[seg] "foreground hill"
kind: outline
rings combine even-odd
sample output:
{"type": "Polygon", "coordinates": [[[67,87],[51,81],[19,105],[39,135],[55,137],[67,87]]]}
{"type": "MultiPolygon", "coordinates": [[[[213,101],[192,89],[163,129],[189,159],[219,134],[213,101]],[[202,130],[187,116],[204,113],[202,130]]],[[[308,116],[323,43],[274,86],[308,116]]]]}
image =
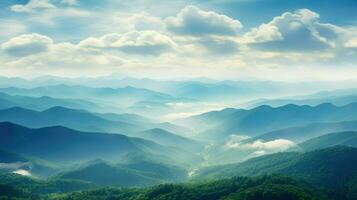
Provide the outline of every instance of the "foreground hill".
{"type": "Polygon", "coordinates": [[[69,171],[57,176],[58,179],[67,179],[90,182],[99,186],[112,186],[123,187],[144,186],[148,186],[163,183],[168,181],[173,182],[178,181],[182,181],[186,179],[187,175],[186,171],[174,166],[166,165],[150,162],[144,162],[125,164],[111,164],[101,161],[96,161],[91,163],[84,167],[75,170],[69,171]]]}
{"type": "Polygon", "coordinates": [[[217,179],[236,176],[256,176],[270,174],[283,174],[303,179],[313,184],[318,184],[324,186],[341,186],[357,179],[357,149],[343,146],[333,147],[304,153],[290,152],[280,153],[263,156],[251,159],[242,163],[211,167],[200,170],[195,177],[197,179],[217,179]]]}
{"type": "Polygon", "coordinates": [[[159,145],[150,141],[138,138],[132,138],[118,134],[112,134],[94,133],[82,132],[59,126],[36,129],[32,129],[6,122],[0,124],[0,145],[3,150],[35,157],[47,160],[60,162],[67,161],[76,161],[100,158],[111,160],[118,160],[128,154],[141,152],[169,158],[174,154],[183,159],[184,157],[180,151],[159,145]]]}
{"type": "Polygon", "coordinates": [[[308,124],[315,123],[337,122],[344,121],[351,121],[357,119],[357,103],[354,103],[339,107],[328,103],[315,106],[300,106],[291,104],[280,107],[261,106],[249,110],[239,109],[234,109],[230,108],[219,111],[209,112],[182,120],[179,122],[190,127],[195,127],[196,129],[201,131],[201,135],[203,138],[208,137],[215,139],[234,134],[239,134],[251,136],[256,136],[268,132],[280,129],[299,126],[303,126],[308,124]]]}
{"type": "Polygon", "coordinates": [[[338,132],[336,133],[332,133],[311,139],[300,144],[299,143],[299,147],[306,151],[310,151],[312,150],[325,148],[333,146],[341,145],[353,147],[357,147],[357,132],[338,132]]]}
{"type": "MultiPolygon", "coordinates": [[[[299,200],[304,199],[308,200],[312,199],[325,200],[332,199],[315,187],[291,178],[279,176],[267,176],[255,178],[239,177],[205,183],[195,184],[167,184],[155,186],[150,188],[132,189],[121,189],[109,188],[77,192],[66,194],[59,194],[57,193],[67,189],[64,185],[49,183],[39,183],[32,180],[18,180],[21,184],[15,185],[10,183],[4,184],[0,184],[0,191],[4,191],[3,196],[11,198],[15,197],[20,200],[29,199],[40,199],[63,200],[77,200],[81,199],[92,200],[106,200],[110,199],[117,200],[161,200],[165,199],[180,200],[214,200],[218,199],[231,200],[235,199],[258,200],[299,200]],[[39,191],[39,186],[43,187],[39,191]],[[55,190],[57,194],[52,194],[55,190]]],[[[78,189],[91,186],[84,182],[81,184],[67,180],[68,186],[76,184],[78,189]]]]}

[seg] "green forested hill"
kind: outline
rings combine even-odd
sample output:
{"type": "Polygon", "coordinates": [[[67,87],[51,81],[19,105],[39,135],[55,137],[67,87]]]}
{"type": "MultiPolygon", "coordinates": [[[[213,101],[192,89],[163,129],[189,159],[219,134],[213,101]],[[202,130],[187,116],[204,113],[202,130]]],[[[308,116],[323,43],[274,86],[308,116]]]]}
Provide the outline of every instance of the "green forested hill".
{"type": "Polygon", "coordinates": [[[283,174],[303,179],[311,183],[323,186],[341,186],[357,178],[357,149],[343,146],[334,147],[303,153],[287,152],[272,154],[251,159],[242,163],[204,168],[197,173],[195,177],[197,179],[217,179],[238,176],[256,176],[268,174],[283,174]]]}
{"type": "MultiPolygon", "coordinates": [[[[228,200],[235,199],[258,200],[326,200],[331,199],[321,190],[315,187],[294,179],[282,176],[266,176],[257,178],[239,177],[210,182],[192,184],[166,184],[155,186],[150,188],[136,189],[123,189],[107,188],[64,194],[57,194],[45,195],[45,193],[34,195],[34,191],[35,187],[29,184],[28,187],[20,187],[0,185],[0,192],[2,188],[7,191],[3,196],[20,199],[31,199],[30,192],[35,199],[68,200],[214,200],[223,199],[228,200]]],[[[50,183],[47,185],[42,185],[43,188],[52,187],[50,183]]]]}

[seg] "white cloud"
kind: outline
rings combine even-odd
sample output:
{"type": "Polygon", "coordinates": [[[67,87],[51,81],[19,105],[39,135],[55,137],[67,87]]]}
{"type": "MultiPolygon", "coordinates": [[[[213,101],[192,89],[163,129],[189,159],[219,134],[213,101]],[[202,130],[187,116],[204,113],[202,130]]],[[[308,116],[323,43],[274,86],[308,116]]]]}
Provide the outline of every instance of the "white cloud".
{"type": "Polygon", "coordinates": [[[240,139],[238,142],[235,138],[233,138],[227,142],[224,147],[227,149],[234,149],[248,151],[252,151],[256,153],[257,154],[262,154],[262,152],[266,153],[270,153],[275,152],[284,151],[297,145],[293,142],[289,140],[283,139],[278,139],[270,141],[265,142],[261,140],[257,140],[253,142],[249,143],[242,143],[240,139]]]}
{"type": "Polygon", "coordinates": [[[27,170],[21,169],[17,169],[19,170],[16,170],[12,173],[17,174],[24,176],[31,176],[31,172],[27,170]]]}
{"type": "Polygon", "coordinates": [[[238,34],[238,31],[242,28],[242,24],[237,20],[231,18],[225,15],[219,14],[212,11],[204,11],[194,6],[186,6],[174,17],[170,17],[166,19],[166,26],[168,30],[176,34],[181,35],[202,36],[211,35],[234,36],[238,34]]]}
{"type": "Polygon", "coordinates": [[[38,34],[26,34],[16,37],[15,37],[6,42],[1,45],[1,49],[6,53],[11,56],[20,57],[36,54],[48,51],[53,42],[51,38],[38,34]]]}
{"type": "Polygon", "coordinates": [[[23,5],[24,4],[18,4],[11,6],[11,10],[15,12],[32,12],[38,9],[52,9],[57,7],[51,3],[50,2],[49,0],[29,0],[29,2],[28,3],[23,5]]]}
{"type": "Polygon", "coordinates": [[[260,25],[258,28],[254,28],[251,32],[246,33],[242,41],[251,45],[251,47],[263,50],[272,51],[299,51],[324,50],[335,47],[335,41],[338,34],[338,27],[328,24],[319,23],[319,16],[318,14],[307,9],[302,9],[293,13],[287,12],[275,18],[269,23],[260,25]]]}
{"type": "Polygon", "coordinates": [[[101,50],[105,49],[110,50],[119,50],[123,52],[128,54],[151,55],[159,55],[163,53],[168,52],[177,45],[170,37],[155,31],[133,31],[123,34],[111,34],[105,35],[99,38],[89,38],[82,41],[79,44],[80,47],[96,50],[101,50]]]}
{"type": "Polygon", "coordinates": [[[10,37],[23,33],[27,31],[27,26],[24,24],[15,20],[7,20],[4,19],[0,20],[0,28],[1,32],[0,34],[0,38],[4,37],[10,37]]]}

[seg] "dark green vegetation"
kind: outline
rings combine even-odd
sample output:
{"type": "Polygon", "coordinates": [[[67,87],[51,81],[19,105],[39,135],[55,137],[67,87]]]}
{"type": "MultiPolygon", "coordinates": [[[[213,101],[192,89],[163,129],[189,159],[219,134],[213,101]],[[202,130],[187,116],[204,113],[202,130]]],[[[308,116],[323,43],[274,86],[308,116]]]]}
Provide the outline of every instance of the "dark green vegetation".
{"type": "Polygon", "coordinates": [[[333,147],[304,153],[288,152],[273,154],[254,158],[239,164],[235,164],[220,166],[210,167],[201,170],[196,174],[195,179],[217,179],[238,176],[253,176],[277,174],[281,174],[286,175],[304,180],[314,185],[322,186],[326,188],[333,188],[339,191],[335,193],[343,196],[356,195],[356,189],[355,184],[357,177],[357,149],[355,148],[340,146],[333,147]]]}
{"type": "Polygon", "coordinates": [[[89,162],[86,166],[70,171],[64,172],[57,176],[44,180],[37,180],[17,175],[11,175],[5,174],[0,176],[0,188],[4,191],[4,196],[28,199],[31,195],[36,199],[131,199],[195,199],[200,200],[213,199],[250,199],[254,200],[287,199],[321,199],[352,200],[357,197],[357,189],[356,185],[357,175],[357,149],[348,147],[338,146],[330,148],[317,150],[305,153],[298,153],[294,152],[280,153],[255,158],[239,164],[211,167],[200,170],[194,177],[194,182],[182,184],[166,184],[140,189],[128,189],[102,188],[106,186],[144,186],[155,185],[169,181],[184,181],[185,171],[176,167],[147,162],[119,164],[110,164],[100,160],[89,162]],[[64,194],[62,193],[86,189],[85,191],[64,194]]]}
{"type": "MultiPolygon", "coordinates": [[[[287,199],[292,200],[309,200],[314,199],[318,200],[329,199],[323,192],[316,188],[301,181],[282,176],[266,176],[264,177],[252,178],[240,177],[204,183],[190,184],[170,184],[160,185],[145,189],[118,189],[110,188],[65,194],[45,195],[50,189],[60,191],[64,189],[61,185],[52,182],[42,183],[28,180],[28,183],[23,183],[16,187],[7,184],[5,189],[8,192],[4,195],[15,197],[22,199],[29,199],[28,197],[32,195],[37,199],[72,200],[82,199],[91,200],[104,200],[108,199],[123,200],[159,200],[163,199],[182,200],[197,200],[236,199],[259,200],[283,200],[287,199]],[[42,184],[42,190],[38,190],[38,186],[42,184]],[[36,196],[34,195],[35,191],[38,192],[36,196]]],[[[0,184],[0,188],[5,186],[0,184]]]]}

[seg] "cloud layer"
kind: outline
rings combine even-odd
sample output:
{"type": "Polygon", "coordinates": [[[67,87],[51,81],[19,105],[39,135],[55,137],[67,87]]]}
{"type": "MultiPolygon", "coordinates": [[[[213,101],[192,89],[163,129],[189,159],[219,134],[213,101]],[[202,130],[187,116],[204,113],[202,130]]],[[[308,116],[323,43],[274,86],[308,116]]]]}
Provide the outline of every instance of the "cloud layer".
{"type": "Polygon", "coordinates": [[[50,46],[53,42],[52,39],[46,36],[41,35],[37,34],[26,34],[16,37],[15,37],[6,42],[1,45],[1,49],[6,53],[12,56],[19,57],[27,56],[44,52],[48,51],[50,46]]]}
{"type": "Polygon", "coordinates": [[[176,34],[183,35],[201,36],[208,35],[229,35],[227,36],[237,35],[242,26],[239,20],[233,19],[225,15],[220,14],[210,11],[204,11],[196,7],[192,6],[187,6],[180,11],[175,17],[170,17],[166,19],[166,25],[168,30],[176,34]]]}
{"type": "Polygon", "coordinates": [[[32,73],[36,67],[38,73],[46,71],[45,69],[71,73],[77,69],[92,69],[84,72],[93,74],[128,73],[158,73],[170,76],[198,76],[247,77],[280,78],[282,73],[304,78],[308,75],[314,77],[328,73],[336,75],[336,70],[341,69],[339,78],[344,78],[346,74],[351,77],[353,73],[344,73],[349,70],[357,70],[354,65],[357,60],[357,26],[341,26],[322,21],[320,14],[308,9],[290,10],[273,17],[269,20],[253,27],[242,27],[245,22],[214,9],[202,8],[196,5],[188,5],[184,2],[170,2],[160,1],[160,6],[155,4],[145,10],[140,1],[109,1],[100,3],[95,7],[88,2],[75,0],[31,0],[24,4],[16,4],[8,7],[8,16],[0,20],[0,27],[5,28],[0,35],[1,52],[0,57],[1,64],[0,73],[32,73]]]}

